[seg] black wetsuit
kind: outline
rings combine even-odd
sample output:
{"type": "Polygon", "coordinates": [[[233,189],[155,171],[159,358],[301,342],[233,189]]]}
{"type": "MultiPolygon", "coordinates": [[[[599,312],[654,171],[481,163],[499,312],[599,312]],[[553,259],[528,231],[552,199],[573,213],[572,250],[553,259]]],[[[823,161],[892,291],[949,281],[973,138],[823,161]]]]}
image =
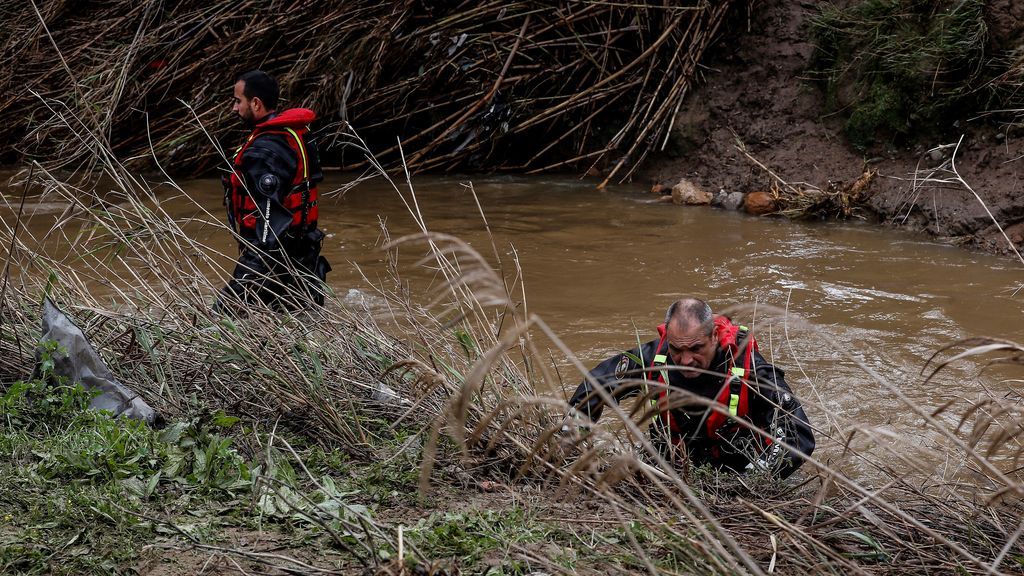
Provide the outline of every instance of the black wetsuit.
{"type": "MultiPolygon", "coordinates": [[[[225,177],[226,199],[230,223],[239,238],[240,254],[231,279],[221,292],[217,307],[224,308],[227,301],[253,302],[257,300],[277,309],[296,309],[309,302],[322,305],[324,301],[323,284],[330,266],[320,253],[324,234],[317,228],[315,219],[302,225],[295,225],[297,210],[286,206],[289,195],[295,193],[295,181],[300,179],[300,153],[284,134],[276,132],[257,134],[244,148],[235,164],[235,184],[230,177],[225,177]],[[248,211],[238,204],[253,202],[248,211]],[[232,195],[233,186],[240,186],[241,190],[232,195]]],[[[315,144],[308,135],[303,135],[309,185],[313,186],[322,179],[315,144]]]]}
{"type": "MultiPolygon", "coordinates": [[[[672,409],[670,415],[677,427],[670,435],[674,445],[683,445],[693,465],[709,464],[741,471],[753,462],[783,477],[790,475],[803,463],[803,456],[811,454],[816,443],[804,410],[785,381],[783,371],[768,363],[756,350],[752,354],[752,370],[756,375],[756,386],[748,388],[748,407],[746,418],[753,425],[766,432],[774,442],[766,447],[765,438],[733,423],[718,428],[719,440],[709,437],[706,421],[708,414],[707,405],[695,403],[672,409]],[[783,448],[779,441],[795,448],[795,452],[783,448]]],[[[639,394],[644,389],[640,382],[645,373],[650,381],[657,381],[657,372],[648,371],[659,341],[655,339],[638,348],[609,358],[590,371],[590,375],[605,388],[614,399],[618,400],[639,394]],[[637,360],[643,358],[646,366],[641,366],[637,360]]],[[[702,374],[694,378],[684,378],[679,370],[665,366],[671,388],[686,391],[708,400],[718,397],[725,382],[724,374],[729,366],[729,351],[719,347],[709,369],[716,375],[702,374]]],[[[569,402],[596,422],[605,406],[587,381],[583,381],[569,402]]],[[[664,419],[658,418],[652,426],[652,440],[663,449],[667,449],[664,419]]],[[[675,402],[681,395],[672,395],[670,401],[675,402]]],[[[667,355],[667,345],[663,345],[661,353],[667,355]]]]}

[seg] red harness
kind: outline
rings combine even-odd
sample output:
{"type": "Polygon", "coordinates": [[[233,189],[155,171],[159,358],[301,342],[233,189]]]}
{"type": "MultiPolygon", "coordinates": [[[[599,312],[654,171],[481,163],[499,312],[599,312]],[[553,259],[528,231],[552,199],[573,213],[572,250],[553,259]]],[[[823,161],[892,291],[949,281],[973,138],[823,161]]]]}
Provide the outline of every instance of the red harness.
{"type": "Polygon", "coordinates": [[[234,169],[227,184],[226,199],[228,203],[229,221],[238,234],[244,237],[255,236],[259,208],[247,190],[241,177],[242,159],[245,152],[259,136],[272,134],[281,135],[296,155],[298,163],[296,172],[290,184],[290,190],[281,203],[292,212],[292,220],[289,229],[304,230],[315,227],[318,219],[318,191],[316,182],[312,180],[311,163],[317,160],[309,158],[306,137],[308,126],[316,117],[312,110],[297,108],[285,110],[273,118],[257,125],[246,141],[238,149],[233,160],[234,169]]]}
{"type": "MultiPolygon", "coordinates": [[[[711,410],[707,417],[705,423],[708,438],[714,441],[720,440],[719,432],[726,424],[731,416],[735,418],[744,418],[748,412],[748,389],[750,385],[748,378],[752,364],[752,355],[758,345],[752,336],[748,339],[743,352],[742,369],[738,369],[735,364],[736,356],[740,353],[738,339],[740,327],[731,323],[730,319],[721,315],[714,315],[714,331],[720,348],[728,354],[725,382],[716,399],[718,403],[728,408],[729,416],[719,411],[711,410]]],[[[658,416],[669,425],[674,442],[682,442],[683,431],[668,409],[668,389],[660,391],[658,403],[662,410],[658,416]]],[[[664,370],[661,369],[666,359],[662,352],[667,336],[665,323],[657,327],[660,337],[650,369],[657,374],[657,381],[662,384],[667,384],[664,370]]],[[[713,448],[717,453],[717,445],[713,448]]]]}

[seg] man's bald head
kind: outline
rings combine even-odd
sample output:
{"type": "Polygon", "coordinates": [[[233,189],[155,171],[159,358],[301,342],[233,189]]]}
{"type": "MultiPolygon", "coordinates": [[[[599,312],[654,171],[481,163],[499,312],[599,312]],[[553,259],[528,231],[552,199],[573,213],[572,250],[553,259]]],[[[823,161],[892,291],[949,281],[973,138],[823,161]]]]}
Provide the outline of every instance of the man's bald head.
{"type": "Polygon", "coordinates": [[[668,308],[665,319],[666,327],[676,321],[680,327],[688,328],[692,326],[700,326],[705,336],[710,336],[714,329],[713,314],[711,308],[705,301],[696,298],[688,297],[675,302],[668,308]]]}

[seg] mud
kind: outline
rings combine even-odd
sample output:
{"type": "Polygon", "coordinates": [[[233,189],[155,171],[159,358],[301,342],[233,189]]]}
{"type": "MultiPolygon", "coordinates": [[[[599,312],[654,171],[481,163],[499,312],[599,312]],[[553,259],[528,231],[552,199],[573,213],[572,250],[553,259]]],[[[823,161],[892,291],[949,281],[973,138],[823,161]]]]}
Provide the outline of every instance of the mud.
{"type": "MultiPolygon", "coordinates": [[[[1010,254],[1012,250],[992,220],[1001,224],[1019,251],[1024,243],[1024,130],[995,120],[993,116],[954,121],[934,128],[941,138],[866,156],[848,146],[842,132],[842,118],[826,109],[823,90],[807,76],[813,49],[806,26],[808,17],[815,9],[811,4],[780,0],[766,0],[756,4],[734,24],[705,63],[697,89],[689,95],[676,120],[674,139],[662,156],[651,163],[646,176],[650,184],[671,185],[685,177],[712,192],[747,192],[769,189],[773,178],[739,152],[736,141],[741,140],[753,156],[787,182],[826,186],[855,180],[867,168],[879,170],[867,198],[869,217],[887,225],[915,229],[965,247],[1010,254]]],[[[1008,0],[991,2],[988,12],[991,42],[1006,49],[1024,42],[1024,5],[1008,0]]]]}

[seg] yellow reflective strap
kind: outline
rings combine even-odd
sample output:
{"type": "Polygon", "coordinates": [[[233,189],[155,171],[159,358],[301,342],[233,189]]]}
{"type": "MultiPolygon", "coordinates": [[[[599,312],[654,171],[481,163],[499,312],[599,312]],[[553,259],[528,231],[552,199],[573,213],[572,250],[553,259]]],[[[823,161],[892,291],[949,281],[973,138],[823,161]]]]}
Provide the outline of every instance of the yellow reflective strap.
{"type": "Polygon", "coordinates": [[[736,367],[732,367],[731,372],[732,376],[741,378],[745,377],[745,373],[746,371],[742,368],[736,367]]]}
{"type": "Polygon", "coordinates": [[[740,329],[745,331],[749,331],[749,328],[746,326],[740,325],[739,327],[740,329]]]}
{"type": "Polygon", "coordinates": [[[738,410],[739,396],[735,394],[730,394],[729,412],[730,416],[735,417],[737,416],[738,410]]]}
{"type": "Polygon", "coordinates": [[[292,135],[295,139],[302,158],[303,168],[303,180],[308,179],[308,165],[307,156],[304,144],[302,140],[294,130],[286,127],[285,130],[292,135]]]}
{"type": "MultiPolygon", "coordinates": [[[[667,361],[667,356],[662,354],[658,354],[654,356],[653,366],[664,366],[667,361]]],[[[664,370],[659,371],[660,376],[665,384],[669,383],[669,376],[668,371],[664,370]]]]}

